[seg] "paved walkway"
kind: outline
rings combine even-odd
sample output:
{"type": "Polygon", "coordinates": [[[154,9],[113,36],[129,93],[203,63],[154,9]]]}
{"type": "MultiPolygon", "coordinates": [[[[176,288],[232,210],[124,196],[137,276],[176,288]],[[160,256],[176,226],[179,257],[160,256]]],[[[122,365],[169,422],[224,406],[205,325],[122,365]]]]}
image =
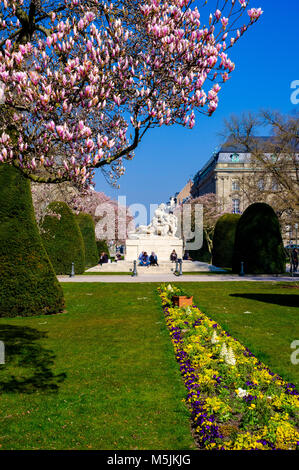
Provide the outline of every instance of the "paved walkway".
{"type": "Polygon", "coordinates": [[[247,281],[264,281],[280,282],[299,281],[299,277],[267,275],[261,275],[257,276],[251,275],[244,276],[234,275],[223,275],[219,274],[213,275],[211,274],[207,275],[203,274],[199,275],[188,275],[176,276],[173,274],[142,274],[135,277],[128,275],[77,275],[73,277],[65,276],[58,276],[58,280],[61,282],[91,282],[114,283],[135,283],[156,282],[160,283],[163,282],[213,282],[236,281],[240,282],[247,281]]]}

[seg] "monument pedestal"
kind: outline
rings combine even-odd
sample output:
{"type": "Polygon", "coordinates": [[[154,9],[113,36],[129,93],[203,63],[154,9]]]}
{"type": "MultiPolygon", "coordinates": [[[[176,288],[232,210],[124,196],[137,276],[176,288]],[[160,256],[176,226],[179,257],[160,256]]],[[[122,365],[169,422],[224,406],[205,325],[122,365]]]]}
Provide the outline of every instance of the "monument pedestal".
{"type": "Polygon", "coordinates": [[[145,236],[139,236],[135,239],[126,239],[126,248],[125,261],[132,261],[137,260],[140,254],[145,251],[150,256],[154,251],[158,258],[158,263],[164,261],[169,261],[171,252],[175,250],[179,259],[183,257],[183,240],[174,237],[150,236],[143,235],[145,236]]]}

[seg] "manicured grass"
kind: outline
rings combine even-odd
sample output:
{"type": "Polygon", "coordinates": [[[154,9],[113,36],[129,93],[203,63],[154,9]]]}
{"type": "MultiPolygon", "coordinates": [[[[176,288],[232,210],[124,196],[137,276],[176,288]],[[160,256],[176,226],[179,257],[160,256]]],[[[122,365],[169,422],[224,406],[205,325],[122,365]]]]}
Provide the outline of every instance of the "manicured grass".
{"type": "Polygon", "coordinates": [[[161,309],[155,286],[151,284],[76,284],[63,284],[68,311],[58,315],[0,320],[0,338],[6,345],[6,365],[0,365],[1,406],[0,411],[0,444],[2,449],[188,449],[194,446],[190,431],[189,414],[182,400],[185,392],[161,309]]]}
{"type": "MultiPolygon", "coordinates": [[[[199,283],[188,283],[188,292],[193,293],[195,304],[212,319],[218,322],[223,328],[247,347],[274,372],[278,373],[286,380],[294,383],[299,391],[299,365],[292,364],[290,357],[293,350],[290,346],[294,340],[299,340],[299,289],[296,283],[252,282],[231,282],[215,283],[211,282],[199,283]]],[[[185,283],[180,285],[184,288],[185,283]]]]}
{"type": "MultiPolygon", "coordinates": [[[[190,433],[189,414],[182,401],[185,394],[156,290],[158,284],[64,283],[63,287],[67,304],[67,312],[57,315],[28,318],[0,319],[0,340],[5,342],[7,364],[0,366],[0,427],[0,444],[3,449],[190,449],[194,445],[190,433]]],[[[291,287],[295,283],[243,282],[203,282],[181,283],[182,287],[193,293],[196,304],[210,317],[219,323],[275,372],[299,387],[299,365],[293,365],[290,360],[292,341],[299,339],[299,289],[291,287]]]]}

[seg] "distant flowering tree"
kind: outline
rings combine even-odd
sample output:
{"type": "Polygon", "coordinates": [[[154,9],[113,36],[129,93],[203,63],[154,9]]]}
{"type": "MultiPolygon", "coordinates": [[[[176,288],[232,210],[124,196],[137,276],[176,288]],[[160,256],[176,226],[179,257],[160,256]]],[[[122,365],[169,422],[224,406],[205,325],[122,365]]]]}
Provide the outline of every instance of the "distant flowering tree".
{"type": "Polygon", "coordinates": [[[126,239],[128,232],[134,230],[134,219],[127,207],[110,198],[102,192],[98,192],[92,189],[88,189],[82,193],[73,185],[67,182],[54,185],[35,183],[31,183],[32,196],[36,219],[39,225],[41,225],[44,217],[48,212],[48,208],[49,204],[55,201],[65,202],[73,211],[76,215],[81,212],[91,214],[96,225],[96,235],[102,240],[122,242],[126,239]]]}
{"type": "Polygon", "coordinates": [[[53,185],[47,184],[33,183],[32,181],[31,186],[31,190],[34,209],[36,221],[40,225],[47,212],[47,208],[50,203],[57,201],[64,202],[70,207],[73,199],[79,195],[79,190],[73,185],[68,182],[65,182],[53,185]]]}
{"type": "Polygon", "coordinates": [[[90,214],[94,219],[96,226],[96,238],[100,240],[105,240],[113,242],[125,242],[129,232],[134,230],[135,226],[134,222],[134,218],[127,207],[115,200],[111,199],[102,192],[98,192],[93,190],[89,190],[85,194],[74,197],[70,204],[73,209],[78,212],[84,212],[90,214]]]}
{"type": "MultiPolygon", "coordinates": [[[[188,200],[186,203],[181,205],[176,208],[176,214],[178,217],[181,211],[182,215],[185,209],[184,205],[185,206],[190,206],[191,211],[191,233],[198,229],[202,230],[203,234],[203,238],[207,246],[208,253],[211,255],[213,246],[213,236],[216,223],[219,218],[223,215],[223,211],[221,205],[218,200],[214,193],[208,193],[193,199],[188,200]],[[202,220],[199,227],[196,226],[195,213],[195,206],[201,206],[203,215],[202,220]]],[[[183,223],[185,222],[183,216],[183,223]]]]}
{"type": "Polygon", "coordinates": [[[235,66],[226,53],[260,17],[262,10],[254,8],[248,9],[249,1],[239,0],[224,0],[222,8],[214,10],[204,21],[197,7],[191,7],[193,1],[185,0],[162,1],[158,0],[112,0],[109,5],[102,0],[2,0],[0,4],[0,79],[1,83],[0,162],[11,164],[20,169],[25,176],[36,182],[54,183],[72,180],[79,188],[91,185],[95,168],[108,168],[110,177],[116,178],[123,173],[123,158],[131,159],[135,148],[148,130],[156,126],[179,124],[191,128],[195,125],[195,111],[210,115],[216,110],[222,83],[227,81],[235,66]],[[240,23],[244,11],[248,20],[244,24],[240,23]]]}
{"type": "Polygon", "coordinates": [[[223,210],[217,199],[216,195],[213,193],[208,193],[191,200],[191,207],[197,204],[201,204],[203,207],[203,230],[208,247],[209,253],[212,253],[213,243],[213,236],[216,223],[219,217],[223,215],[223,210]]]}

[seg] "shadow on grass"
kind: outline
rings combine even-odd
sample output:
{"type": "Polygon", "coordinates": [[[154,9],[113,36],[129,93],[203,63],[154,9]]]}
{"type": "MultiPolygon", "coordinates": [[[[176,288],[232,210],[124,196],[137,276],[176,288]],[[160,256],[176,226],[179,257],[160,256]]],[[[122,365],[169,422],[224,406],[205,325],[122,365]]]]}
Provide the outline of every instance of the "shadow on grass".
{"type": "Polygon", "coordinates": [[[271,294],[253,293],[255,294],[247,293],[242,294],[230,294],[231,297],[246,298],[244,299],[254,300],[262,302],[269,303],[282,306],[293,307],[299,307],[299,295],[293,294],[271,294]]]}
{"type": "Polygon", "coordinates": [[[0,366],[0,392],[5,393],[33,393],[37,391],[57,392],[59,388],[58,384],[64,381],[66,377],[65,373],[55,375],[51,369],[53,367],[55,356],[53,352],[42,347],[37,341],[47,337],[46,333],[29,327],[16,326],[3,323],[0,327],[0,340],[5,344],[5,364],[0,366]]]}

